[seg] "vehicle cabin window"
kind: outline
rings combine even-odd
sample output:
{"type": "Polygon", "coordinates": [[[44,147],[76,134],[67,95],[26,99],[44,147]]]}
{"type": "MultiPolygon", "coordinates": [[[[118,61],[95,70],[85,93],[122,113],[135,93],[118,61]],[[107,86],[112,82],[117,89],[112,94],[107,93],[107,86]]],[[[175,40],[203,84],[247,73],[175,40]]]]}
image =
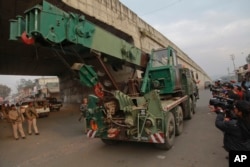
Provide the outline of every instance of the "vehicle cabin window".
{"type": "Polygon", "coordinates": [[[46,104],[45,101],[36,101],[35,106],[39,107],[40,106],[44,106],[46,104]]]}
{"type": "Polygon", "coordinates": [[[23,103],[21,104],[23,105],[29,105],[29,102],[25,102],[23,103]]]}
{"type": "Polygon", "coordinates": [[[152,59],[152,67],[159,67],[169,65],[173,65],[173,66],[177,65],[176,53],[171,49],[169,51],[169,56],[168,53],[168,49],[163,49],[165,50],[160,50],[154,51],[152,59]]]}
{"type": "Polygon", "coordinates": [[[169,60],[167,54],[167,50],[158,50],[160,51],[155,51],[152,58],[152,67],[158,67],[165,66],[169,64],[169,60]]]}
{"type": "Polygon", "coordinates": [[[43,106],[43,101],[41,101],[39,102],[36,103],[40,106],[43,106]]]}
{"type": "Polygon", "coordinates": [[[185,70],[185,73],[187,77],[188,78],[192,77],[192,73],[189,72],[191,71],[185,70]]]}

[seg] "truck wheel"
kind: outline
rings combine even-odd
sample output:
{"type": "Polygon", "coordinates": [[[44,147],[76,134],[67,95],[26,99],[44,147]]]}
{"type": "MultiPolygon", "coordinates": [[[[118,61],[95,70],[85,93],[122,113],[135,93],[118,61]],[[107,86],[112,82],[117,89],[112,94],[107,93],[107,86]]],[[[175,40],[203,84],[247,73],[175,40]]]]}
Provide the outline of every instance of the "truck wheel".
{"type": "Polygon", "coordinates": [[[190,108],[188,112],[187,119],[192,119],[192,118],[194,114],[194,107],[193,102],[191,98],[189,98],[189,104],[190,108]]]}
{"type": "Polygon", "coordinates": [[[173,113],[169,112],[167,116],[166,117],[165,130],[166,128],[165,137],[165,143],[161,144],[156,144],[156,147],[160,149],[167,150],[168,150],[173,147],[175,136],[175,127],[176,127],[175,123],[175,119],[174,118],[173,113]]]}
{"type": "Polygon", "coordinates": [[[175,116],[176,120],[175,118],[176,126],[176,133],[175,131],[177,137],[179,135],[182,133],[183,129],[183,122],[184,124],[183,120],[184,122],[183,111],[181,107],[182,106],[178,106],[176,112],[176,118],[175,116]]]}

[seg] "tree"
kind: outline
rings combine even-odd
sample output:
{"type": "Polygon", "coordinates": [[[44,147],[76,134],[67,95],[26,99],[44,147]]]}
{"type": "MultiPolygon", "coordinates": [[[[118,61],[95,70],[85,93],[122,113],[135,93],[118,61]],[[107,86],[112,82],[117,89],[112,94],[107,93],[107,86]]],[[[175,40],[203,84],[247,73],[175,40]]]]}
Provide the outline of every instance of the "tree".
{"type": "Polygon", "coordinates": [[[11,87],[10,89],[8,86],[0,84],[0,96],[4,98],[8,97],[11,91],[11,87]]]}
{"type": "Polygon", "coordinates": [[[17,84],[17,89],[18,91],[24,88],[32,88],[33,87],[35,83],[31,80],[30,79],[28,80],[24,79],[20,79],[18,86],[17,84]]]}

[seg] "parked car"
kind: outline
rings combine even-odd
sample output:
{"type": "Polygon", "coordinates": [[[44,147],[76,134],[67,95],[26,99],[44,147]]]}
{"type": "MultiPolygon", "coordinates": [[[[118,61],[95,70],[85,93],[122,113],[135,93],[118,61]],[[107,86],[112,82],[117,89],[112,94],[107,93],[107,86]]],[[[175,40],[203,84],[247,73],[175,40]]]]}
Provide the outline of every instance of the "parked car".
{"type": "Polygon", "coordinates": [[[48,117],[50,112],[49,104],[47,100],[39,100],[35,99],[37,100],[33,100],[25,101],[21,102],[20,107],[21,112],[24,113],[26,108],[27,108],[30,102],[33,102],[35,108],[39,116],[40,117],[44,116],[48,117]]]}
{"type": "Polygon", "coordinates": [[[48,100],[50,109],[52,111],[59,111],[62,106],[63,106],[62,102],[57,100],[57,98],[51,97],[47,97],[46,100],[48,100]]]}

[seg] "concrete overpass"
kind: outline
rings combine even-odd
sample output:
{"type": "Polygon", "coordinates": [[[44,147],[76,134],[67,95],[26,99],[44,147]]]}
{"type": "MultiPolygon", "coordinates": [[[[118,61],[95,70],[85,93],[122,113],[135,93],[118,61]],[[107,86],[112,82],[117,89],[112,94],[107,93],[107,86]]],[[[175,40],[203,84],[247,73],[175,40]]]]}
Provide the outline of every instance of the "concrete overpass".
{"type": "MultiPolygon", "coordinates": [[[[36,4],[41,2],[43,0],[9,0],[9,1],[0,1],[0,25],[2,30],[0,33],[1,38],[0,41],[0,74],[17,75],[57,75],[60,79],[62,96],[66,98],[68,102],[74,102],[81,98],[83,92],[90,91],[82,88],[82,87],[77,79],[77,74],[69,68],[75,62],[81,62],[81,57],[76,54],[75,50],[71,50],[71,54],[66,54],[54,52],[49,48],[38,45],[30,46],[8,40],[9,38],[9,20],[15,18],[16,15],[23,14],[23,12],[36,4]]],[[[133,12],[117,0],[49,0],[47,1],[68,12],[80,13],[86,16],[86,19],[127,41],[144,51],[150,53],[151,49],[155,49],[171,45],[177,52],[180,63],[192,69],[198,77],[200,81],[200,86],[203,86],[203,82],[210,79],[202,68],[192,60],[177,46],[156,30],[141,19],[133,12]]]]}

